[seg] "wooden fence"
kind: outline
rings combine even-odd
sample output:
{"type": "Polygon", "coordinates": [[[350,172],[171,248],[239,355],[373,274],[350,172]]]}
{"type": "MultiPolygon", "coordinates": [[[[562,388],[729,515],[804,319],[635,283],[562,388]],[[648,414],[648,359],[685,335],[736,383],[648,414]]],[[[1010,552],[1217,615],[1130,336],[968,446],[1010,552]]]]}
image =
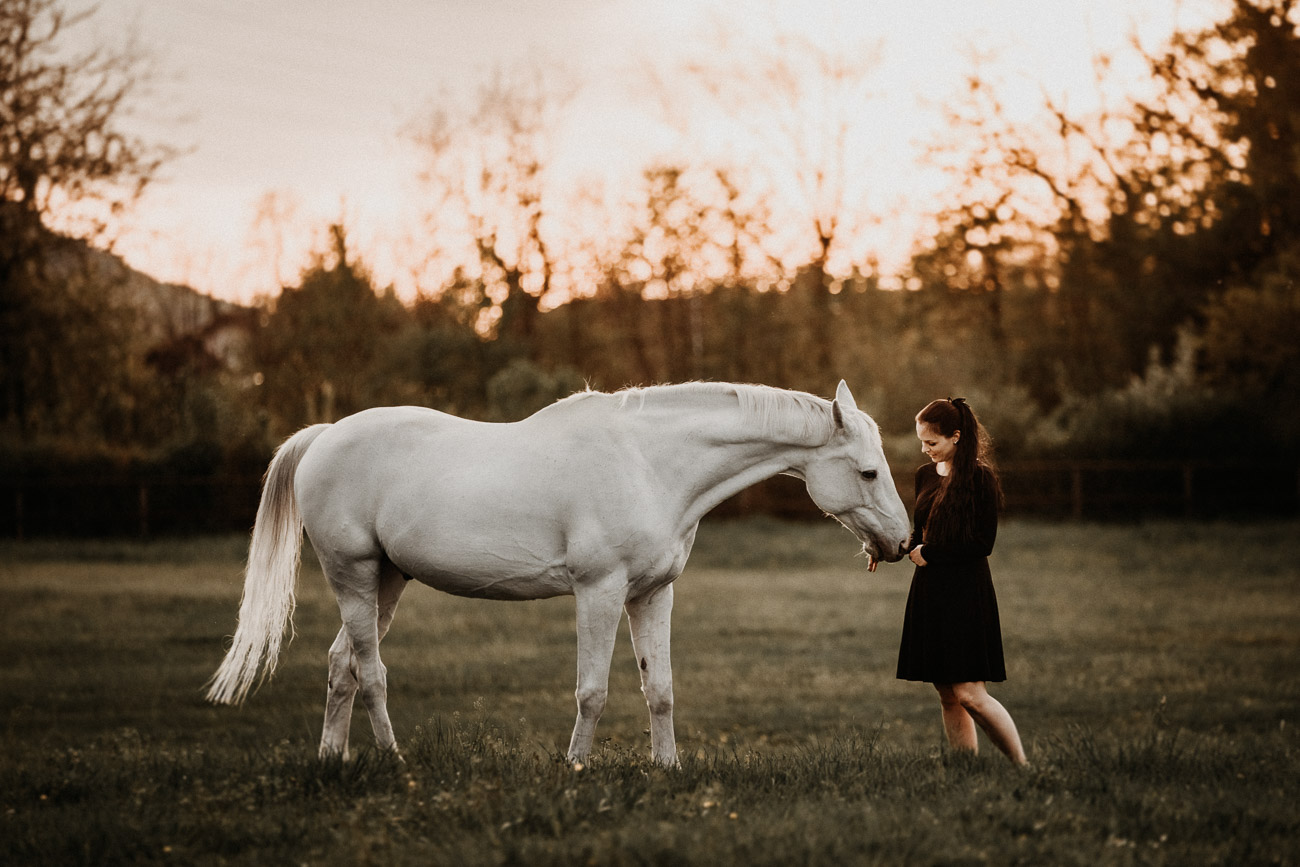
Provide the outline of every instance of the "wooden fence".
{"type": "MultiPolygon", "coordinates": [[[[1187,462],[1077,461],[1069,462],[1009,462],[1000,468],[1010,516],[1039,516],[1059,519],[1102,520],[1176,516],[1197,517],[1288,515],[1300,513],[1300,465],[1222,464],[1187,462]]],[[[0,535],[10,538],[59,536],[147,538],[162,535],[245,532],[252,528],[261,486],[257,478],[168,478],[138,479],[69,477],[36,481],[0,480],[0,535]]],[[[713,514],[725,517],[764,514],[790,519],[817,518],[820,514],[798,479],[778,477],[748,489],[719,506],[713,514]]],[[[894,473],[897,487],[910,510],[913,493],[912,471],[894,473]]]]}
{"type": "Polygon", "coordinates": [[[259,478],[161,478],[132,480],[96,477],[64,477],[34,481],[7,481],[0,484],[0,532],[11,538],[55,536],[96,537],[149,537],[248,531],[252,526],[260,493],[259,478]]]}
{"type": "MultiPolygon", "coordinates": [[[[1300,463],[1280,467],[1260,464],[1097,460],[1093,461],[1012,461],[999,466],[1008,515],[1080,520],[1119,520],[1147,517],[1200,517],[1283,515],[1300,513],[1300,463]]],[[[807,496],[801,480],[779,476],[748,489],[714,511],[729,516],[759,513],[794,519],[815,517],[821,514],[807,496]]],[[[894,472],[896,486],[909,510],[913,507],[914,469],[894,472]]]]}

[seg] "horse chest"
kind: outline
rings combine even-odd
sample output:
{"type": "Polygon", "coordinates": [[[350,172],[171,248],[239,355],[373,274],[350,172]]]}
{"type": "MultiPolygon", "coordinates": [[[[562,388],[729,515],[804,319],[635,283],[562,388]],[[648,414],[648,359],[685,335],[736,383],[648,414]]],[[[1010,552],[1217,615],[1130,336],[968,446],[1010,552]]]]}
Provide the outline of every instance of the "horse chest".
{"type": "Polygon", "coordinates": [[[665,571],[630,577],[627,588],[627,599],[636,599],[648,595],[675,580],[680,574],[680,570],[669,570],[665,571]]]}
{"type": "Polygon", "coordinates": [[[605,536],[586,544],[571,544],[566,562],[577,583],[588,580],[598,581],[612,575],[622,576],[626,583],[626,595],[630,600],[646,595],[676,579],[683,569],[693,541],[694,533],[681,537],[666,533],[634,532],[626,536],[605,536]]]}

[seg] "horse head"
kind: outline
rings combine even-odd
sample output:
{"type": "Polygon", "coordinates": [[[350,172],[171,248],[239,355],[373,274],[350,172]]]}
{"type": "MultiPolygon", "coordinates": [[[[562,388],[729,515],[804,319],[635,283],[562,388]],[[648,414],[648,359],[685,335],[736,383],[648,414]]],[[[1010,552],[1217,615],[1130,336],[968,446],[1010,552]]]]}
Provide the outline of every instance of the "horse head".
{"type": "Polygon", "coordinates": [[[883,450],[883,444],[877,424],[858,407],[846,383],[840,380],[832,406],[834,427],[828,442],[813,450],[801,473],[811,498],[818,507],[838,520],[863,542],[865,552],[874,559],[894,562],[905,556],[911,528],[907,512],[899,496],[883,450]]]}

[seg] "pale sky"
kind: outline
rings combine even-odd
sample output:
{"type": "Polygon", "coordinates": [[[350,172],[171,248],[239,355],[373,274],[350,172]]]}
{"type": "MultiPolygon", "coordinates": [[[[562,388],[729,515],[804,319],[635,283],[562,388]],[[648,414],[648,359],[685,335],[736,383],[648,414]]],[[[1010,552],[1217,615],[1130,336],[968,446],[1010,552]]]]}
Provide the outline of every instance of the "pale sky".
{"type": "MultiPolygon", "coordinates": [[[[656,0],[369,0],[101,0],[98,13],[78,34],[115,43],[134,30],[157,68],[153,97],[130,123],[151,137],[190,151],[170,165],[127,220],[114,247],[132,265],[156,277],[241,301],[278,289],[272,258],[254,227],[260,201],[273,192],[292,214],[278,277],[292,282],[327,224],[342,217],[378,281],[410,290],[404,251],[417,228],[422,202],[417,176],[420,154],[400,132],[438,105],[467,97],[497,70],[563,64],[582,87],[565,131],[562,163],[576,180],[588,173],[614,183],[666,152],[692,148],[660,123],[655,97],[644,84],[647,67],[670,79],[682,62],[707,56],[712,49],[704,34],[719,26],[743,46],[749,35],[780,30],[848,51],[880,42],[879,100],[871,107],[880,145],[863,161],[875,203],[900,202],[913,215],[925,207],[934,183],[916,163],[921,143],[937,125],[936,103],[959,89],[971,49],[996,52],[995,70],[1010,105],[1037,105],[1044,90],[1085,111],[1093,97],[1091,57],[1099,51],[1120,52],[1133,31],[1153,48],[1176,26],[1204,23],[1217,0],[936,0],[922,5],[902,0],[656,0]]],[[[884,262],[900,261],[917,225],[895,215],[888,233],[870,242],[884,262]]],[[[708,125],[708,108],[682,107],[698,129],[708,125]]],[[[1141,81],[1138,67],[1120,64],[1117,79],[1141,81]]]]}

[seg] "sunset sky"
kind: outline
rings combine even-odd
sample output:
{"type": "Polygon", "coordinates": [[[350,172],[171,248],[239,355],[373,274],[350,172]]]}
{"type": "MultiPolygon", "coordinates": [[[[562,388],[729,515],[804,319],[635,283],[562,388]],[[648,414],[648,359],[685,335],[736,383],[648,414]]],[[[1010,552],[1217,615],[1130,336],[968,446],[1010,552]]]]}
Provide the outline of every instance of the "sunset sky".
{"type": "MultiPolygon", "coordinates": [[[[638,169],[659,156],[698,152],[703,145],[662,123],[660,95],[647,85],[649,70],[671,86],[684,62],[717,58],[719,30],[737,54],[778,34],[798,35],[851,55],[878,43],[882,51],[870,111],[877,137],[862,165],[876,207],[890,214],[886,230],[855,247],[855,257],[871,246],[885,264],[900,261],[937,183],[916,162],[922,143],[939,127],[938,103],[958,92],[972,49],[995,56],[990,64],[1010,105],[1032,107],[1048,92],[1084,112],[1095,99],[1090,58],[1098,52],[1122,52],[1132,32],[1154,48],[1175,28],[1203,24],[1219,6],[1214,0],[1129,0],[937,0],[933,2],[669,0],[649,3],[626,0],[376,0],[364,3],[316,0],[102,0],[97,14],[76,36],[118,44],[132,32],[154,60],[154,84],[130,125],[152,139],[185,148],[122,226],[115,249],[133,265],[161,279],[182,282],[219,296],[245,300],[295,278],[329,222],[342,218],[378,281],[410,292],[409,250],[418,244],[419,152],[401,132],[439,107],[463,102],[498,70],[566,68],[581,88],[558,138],[557,176],[577,186],[599,177],[607,187],[635,183],[638,169]],[[274,193],[282,236],[278,256],[256,216],[274,193]]],[[[683,88],[674,114],[691,117],[692,137],[709,128],[711,107],[694,102],[683,88]]],[[[1141,86],[1138,66],[1121,63],[1114,70],[1117,89],[1141,86]]],[[[725,134],[711,146],[730,148],[725,134]]]]}

